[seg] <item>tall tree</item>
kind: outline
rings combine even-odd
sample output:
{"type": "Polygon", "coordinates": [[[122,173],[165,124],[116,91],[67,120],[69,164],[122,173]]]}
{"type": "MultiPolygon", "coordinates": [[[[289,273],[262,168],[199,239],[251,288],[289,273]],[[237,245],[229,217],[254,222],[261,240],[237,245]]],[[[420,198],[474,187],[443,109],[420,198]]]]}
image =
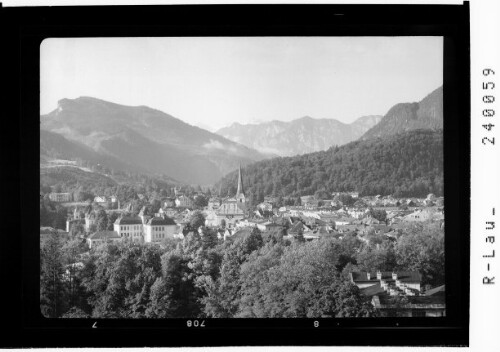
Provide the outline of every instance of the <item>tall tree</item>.
{"type": "Polygon", "coordinates": [[[106,212],[102,209],[101,209],[97,211],[96,216],[96,225],[97,231],[103,231],[107,230],[108,224],[108,217],[106,212]]]}
{"type": "Polygon", "coordinates": [[[195,211],[191,214],[190,219],[189,226],[190,224],[191,229],[196,230],[200,227],[204,226],[205,224],[205,217],[201,211],[197,210],[198,211],[195,211]]]}
{"type": "Polygon", "coordinates": [[[162,264],[162,276],[156,280],[151,289],[151,304],[146,311],[146,317],[176,318],[198,317],[201,312],[201,307],[199,301],[199,291],[190,275],[191,270],[188,266],[188,261],[181,254],[176,251],[165,253],[161,258],[162,264]]]}
{"type": "Polygon", "coordinates": [[[445,260],[444,239],[444,232],[438,223],[422,223],[420,224],[414,224],[411,228],[407,229],[399,239],[395,247],[397,266],[400,270],[417,271],[422,275],[422,285],[429,284],[433,286],[444,284],[444,271],[445,260]]]}
{"type": "Polygon", "coordinates": [[[63,282],[63,277],[64,273],[62,251],[62,245],[58,232],[54,232],[49,235],[47,240],[42,243],[40,250],[41,263],[40,270],[40,297],[41,311],[44,316],[52,318],[59,317],[64,311],[66,307],[66,303],[64,299],[65,293],[63,282]]]}
{"type": "Polygon", "coordinates": [[[65,268],[65,284],[67,295],[66,299],[69,307],[78,307],[85,310],[89,310],[86,300],[87,298],[84,288],[81,284],[81,277],[80,272],[82,263],[80,257],[82,253],[88,251],[88,247],[85,241],[78,238],[74,238],[64,243],[61,249],[62,257],[62,262],[65,268]]]}
{"type": "Polygon", "coordinates": [[[206,197],[202,195],[196,195],[194,199],[194,203],[197,208],[201,209],[206,206],[208,205],[208,201],[206,197]]]}
{"type": "Polygon", "coordinates": [[[113,231],[114,227],[114,223],[118,218],[118,214],[117,212],[113,212],[107,217],[107,221],[106,230],[113,231]]]}

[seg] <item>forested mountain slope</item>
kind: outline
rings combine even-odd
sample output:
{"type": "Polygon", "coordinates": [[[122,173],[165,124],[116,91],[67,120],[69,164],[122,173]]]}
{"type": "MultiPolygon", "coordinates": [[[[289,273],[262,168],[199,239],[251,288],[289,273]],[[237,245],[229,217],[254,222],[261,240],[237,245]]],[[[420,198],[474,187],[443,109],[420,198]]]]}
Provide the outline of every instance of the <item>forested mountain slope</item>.
{"type": "MultiPolygon", "coordinates": [[[[291,157],[276,158],[255,163],[243,169],[244,186],[247,194],[255,202],[261,201],[265,195],[286,196],[312,195],[319,189],[329,192],[340,191],[357,191],[364,195],[424,196],[430,193],[443,195],[443,135],[441,130],[414,130],[387,137],[353,142],[340,147],[333,147],[326,151],[291,157]]],[[[236,184],[237,172],[232,172],[224,177],[219,183],[223,194],[234,194],[236,184]]]]}

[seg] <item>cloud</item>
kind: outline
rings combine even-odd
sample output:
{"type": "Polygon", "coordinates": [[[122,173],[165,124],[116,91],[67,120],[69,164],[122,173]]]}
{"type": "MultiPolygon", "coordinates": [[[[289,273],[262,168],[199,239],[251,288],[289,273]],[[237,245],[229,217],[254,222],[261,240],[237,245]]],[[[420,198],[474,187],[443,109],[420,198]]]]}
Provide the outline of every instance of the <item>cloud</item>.
{"type": "Polygon", "coordinates": [[[209,142],[204,144],[203,147],[203,148],[208,149],[216,149],[228,151],[235,153],[237,152],[237,148],[236,148],[233,146],[224,145],[224,144],[218,141],[214,140],[211,139],[209,142]]]}

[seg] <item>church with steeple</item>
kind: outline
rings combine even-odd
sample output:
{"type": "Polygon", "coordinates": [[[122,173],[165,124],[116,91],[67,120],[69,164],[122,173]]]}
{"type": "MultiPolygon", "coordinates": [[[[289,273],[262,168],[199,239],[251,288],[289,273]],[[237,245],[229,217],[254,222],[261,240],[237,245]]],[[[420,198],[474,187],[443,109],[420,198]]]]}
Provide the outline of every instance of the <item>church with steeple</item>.
{"type": "Polygon", "coordinates": [[[244,193],[243,187],[243,183],[241,169],[241,164],[239,167],[238,180],[237,191],[235,197],[238,203],[242,203],[245,204],[246,199],[244,193]]]}
{"type": "Polygon", "coordinates": [[[219,226],[223,219],[227,225],[233,225],[237,222],[245,218],[246,206],[246,198],[244,192],[241,166],[240,164],[238,171],[238,178],[237,191],[235,196],[225,199],[217,211],[217,221],[219,226]]]}

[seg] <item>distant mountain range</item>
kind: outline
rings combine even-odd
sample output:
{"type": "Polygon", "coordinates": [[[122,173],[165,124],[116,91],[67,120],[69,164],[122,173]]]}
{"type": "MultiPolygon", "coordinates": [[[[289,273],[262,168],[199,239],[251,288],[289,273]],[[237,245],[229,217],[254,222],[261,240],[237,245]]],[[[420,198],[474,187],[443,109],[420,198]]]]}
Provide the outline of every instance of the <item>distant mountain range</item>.
{"type": "Polygon", "coordinates": [[[328,149],[330,147],[336,145],[342,145],[358,139],[367,131],[381,120],[383,116],[375,115],[359,117],[357,120],[350,124],[346,124],[334,119],[315,119],[307,116],[288,122],[278,121],[274,121],[256,124],[248,124],[244,125],[234,122],[231,126],[220,129],[216,133],[230,140],[237,142],[264,153],[274,154],[280,156],[290,156],[304,154],[328,149]]]}
{"type": "Polygon", "coordinates": [[[230,126],[220,129],[216,133],[228,139],[259,151],[265,153],[281,156],[287,156],[300,155],[325,150],[335,145],[340,146],[359,139],[365,140],[373,138],[388,136],[407,131],[419,129],[430,129],[434,130],[443,128],[443,88],[439,87],[419,102],[397,104],[390,109],[385,116],[375,115],[361,117],[349,125],[334,119],[315,119],[308,116],[288,122],[274,121],[255,124],[244,124],[234,123],[230,126]]]}
{"type": "Polygon", "coordinates": [[[63,99],[58,102],[58,108],[49,114],[41,116],[40,154],[41,160],[62,157],[72,160],[79,159],[101,163],[109,167],[121,170],[149,174],[165,175],[185,183],[202,184],[211,184],[228,172],[237,168],[239,164],[245,165],[265,158],[263,154],[218,135],[188,124],[163,112],[144,106],[125,106],[89,97],[81,97],[76,99],[63,99]]]}
{"type": "Polygon", "coordinates": [[[394,106],[390,109],[380,122],[368,130],[361,138],[363,140],[394,135],[402,132],[420,129],[430,129],[435,130],[443,128],[443,89],[442,85],[419,102],[409,103],[401,103],[394,106]]]}
{"type": "Polygon", "coordinates": [[[215,133],[190,125],[166,113],[144,106],[125,106],[89,97],[59,100],[58,109],[40,117],[40,151],[41,165],[53,159],[78,160],[101,165],[114,170],[156,176],[186,184],[211,185],[240,165],[244,166],[274,156],[292,156],[327,150],[332,146],[341,146],[356,140],[386,139],[392,136],[415,130],[439,130],[443,128],[443,91],[440,87],[417,103],[400,103],[391,108],[385,116],[372,115],[362,117],[348,125],[333,119],[316,119],[305,117],[289,122],[274,121],[257,124],[243,125],[236,123],[215,133]]]}

